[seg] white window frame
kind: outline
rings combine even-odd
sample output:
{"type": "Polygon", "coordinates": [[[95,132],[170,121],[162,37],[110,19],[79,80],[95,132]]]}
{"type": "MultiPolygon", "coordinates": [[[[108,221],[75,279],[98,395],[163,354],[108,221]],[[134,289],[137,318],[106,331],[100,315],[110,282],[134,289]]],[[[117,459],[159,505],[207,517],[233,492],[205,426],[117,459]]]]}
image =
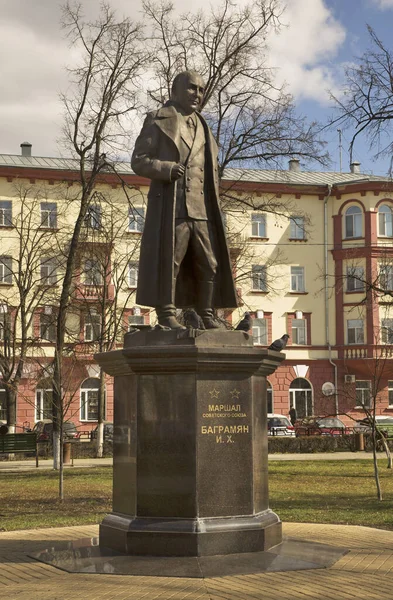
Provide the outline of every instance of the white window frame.
{"type": "Polygon", "coordinates": [[[97,230],[101,229],[102,225],[102,210],[101,205],[97,204],[92,204],[88,206],[87,211],[85,217],[85,223],[87,227],[93,230],[97,230]]]}
{"type": "Polygon", "coordinates": [[[356,403],[355,408],[359,409],[360,408],[371,408],[371,381],[365,380],[356,380],[356,403]],[[358,402],[359,396],[361,396],[361,403],[358,402]]]}
{"type": "Polygon", "coordinates": [[[347,345],[357,345],[365,343],[364,338],[364,319],[347,319],[347,345]],[[354,341],[350,340],[352,337],[354,341]],[[349,334],[353,331],[354,333],[349,334]]]}
{"type": "Polygon", "coordinates": [[[393,344],[393,319],[391,318],[386,318],[381,320],[381,342],[385,344],[393,344]]]}
{"type": "Polygon", "coordinates": [[[305,230],[305,220],[303,216],[292,215],[290,218],[290,239],[297,239],[302,240],[306,239],[305,230]]]}
{"type": "Polygon", "coordinates": [[[304,267],[298,266],[291,266],[290,269],[291,275],[290,284],[290,288],[291,292],[305,292],[305,271],[304,267]]]}
{"type": "Polygon", "coordinates": [[[349,239],[358,238],[362,237],[363,231],[362,229],[363,225],[363,216],[361,208],[358,206],[350,206],[345,213],[345,239],[349,239]]]}
{"type": "Polygon", "coordinates": [[[40,280],[41,285],[55,285],[57,281],[57,267],[56,260],[52,258],[41,258],[40,271],[40,276],[41,282],[40,280]]]}
{"type": "Polygon", "coordinates": [[[40,317],[40,321],[39,325],[40,329],[40,339],[46,341],[53,343],[56,341],[56,326],[53,314],[51,313],[47,313],[43,311],[39,313],[40,317]]]}
{"type": "Polygon", "coordinates": [[[52,408],[53,398],[53,388],[36,388],[35,399],[35,422],[46,419],[52,419],[53,412],[52,408]],[[45,401],[47,394],[49,397],[46,401],[50,406],[50,408],[45,407],[45,401]]]}
{"type": "Polygon", "coordinates": [[[12,201],[8,200],[0,200],[0,227],[12,227],[12,201]]]}
{"type": "Polygon", "coordinates": [[[380,265],[379,272],[379,284],[382,289],[386,291],[393,291],[393,265],[387,264],[383,264],[385,265],[380,265]]]}
{"type": "Polygon", "coordinates": [[[101,270],[101,263],[97,260],[91,259],[87,259],[85,262],[84,281],[85,285],[90,286],[94,286],[98,287],[103,285],[103,276],[101,270]]]}
{"type": "Polygon", "coordinates": [[[41,202],[40,208],[41,210],[41,228],[53,229],[57,228],[57,204],[53,202],[41,202]]]}
{"type": "Polygon", "coordinates": [[[393,407],[393,380],[389,380],[388,383],[388,405],[390,408],[393,407]]]}
{"type": "Polygon", "coordinates": [[[85,313],[84,332],[84,342],[94,342],[98,341],[101,335],[102,328],[101,325],[101,316],[97,313],[91,312],[87,312],[89,313],[85,313]]]}
{"type": "Polygon", "coordinates": [[[144,207],[129,207],[129,211],[128,232],[135,232],[142,233],[144,228],[145,218],[145,211],[144,207]]]}
{"type": "Polygon", "coordinates": [[[384,204],[378,208],[378,235],[381,237],[389,237],[389,238],[393,237],[393,218],[392,207],[388,205],[384,204]]]}
{"type": "Polygon", "coordinates": [[[265,265],[252,265],[252,291],[267,292],[267,270],[265,265]]]}
{"type": "MultiPolygon", "coordinates": [[[[98,422],[98,403],[99,383],[99,379],[93,378],[89,378],[97,381],[97,387],[93,387],[92,385],[88,387],[83,387],[84,383],[91,380],[86,380],[82,384],[80,388],[80,420],[84,422],[98,422]],[[88,415],[91,413],[89,408],[90,404],[93,400],[97,408],[97,413],[93,416],[88,415]],[[97,396],[94,399],[94,393],[97,396]]],[[[106,395],[104,391],[104,420],[106,413],[106,395]]]]}
{"type": "Polygon", "coordinates": [[[260,345],[267,346],[268,334],[268,326],[266,318],[254,318],[252,321],[252,332],[253,340],[255,345],[260,345]]]}
{"type": "Polygon", "coordinates": [[[263,238],[267,238],[266,231],[266,215],[262,213],[251,213],[251,237],[263,238]]]}
{"type": "Polygon", "coordinates": [[[138,263],[138,262],[133,261],[128,263],[128,287],[131,288],[136,288],[138,283],[139,268],[138,263]]]}
{"type": "Polygon", "coordinates": [[[12,258],[11,256],[7,256],[3,255],[5,256],[0,256],[0,283],[7,284],[12,284],[12,258]]]}
{"type": "Polygon", "coordinates": [[[300,400],[299,396],[304,396],[304,403],[305,413],[304,417],[311,416],[314,412],[314,401],[313,390],[311,385],[309,381],[304,378],[297,378],[291,382],[289,389],[289,406],[293,406],[296,410],[298,414],[298,418],[304,418],[300,413],[300,400]],[[291,387],[296,380],[301,380],[307,382],[309,385],[309,387],[291,387]]]}
{"type": "Polygon", "coordinates": [[[364,267],[360,266],[352,267],[347,266],[346,275],[346,291],[351,292],[364,291],[365,287],[364,274],[364,267]]]}
{"type": "Polygon", "coordinates": [[[293,345],[307,345],[307,323],[306,319],[297,319],[295,317],[292,321],[292,333],[291,340],[293,345]]]}

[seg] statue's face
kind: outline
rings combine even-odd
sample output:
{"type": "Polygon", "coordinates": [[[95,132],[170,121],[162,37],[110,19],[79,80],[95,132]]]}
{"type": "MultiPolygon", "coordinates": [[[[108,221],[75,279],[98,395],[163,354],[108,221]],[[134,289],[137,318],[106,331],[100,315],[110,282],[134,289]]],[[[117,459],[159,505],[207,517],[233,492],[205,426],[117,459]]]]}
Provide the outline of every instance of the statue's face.
{"type": "Polygon", "coordinates": [[[181,107],[186,115],[200,109],[204,93],[204,83],[200,75],[196,74],[191,74],[188,76],[183,78],[177,83],[173,98],[181,107]]]}

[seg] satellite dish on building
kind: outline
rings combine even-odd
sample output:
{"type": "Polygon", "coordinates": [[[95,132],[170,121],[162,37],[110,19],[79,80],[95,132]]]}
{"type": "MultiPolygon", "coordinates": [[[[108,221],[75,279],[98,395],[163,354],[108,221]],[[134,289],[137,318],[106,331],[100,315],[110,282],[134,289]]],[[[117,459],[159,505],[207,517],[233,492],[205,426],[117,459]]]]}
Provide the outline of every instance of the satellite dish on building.
{"type": "Polygon", "coordinates": [[[322,393],[326,396],[330,396],[334,394],[335,392],[335,387],[333,383],[329,382],[325,382],[322,386],[322,393]]]}

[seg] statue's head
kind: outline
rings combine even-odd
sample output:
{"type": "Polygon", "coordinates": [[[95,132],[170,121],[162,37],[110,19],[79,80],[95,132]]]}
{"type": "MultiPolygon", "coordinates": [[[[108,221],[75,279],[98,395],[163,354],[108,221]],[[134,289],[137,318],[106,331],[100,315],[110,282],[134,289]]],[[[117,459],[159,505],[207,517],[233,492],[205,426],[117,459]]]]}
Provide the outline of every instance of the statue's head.
{"type": "Polygon", "coordinates": [[[176,75],[173,81],[171,95],[171,99],[180,105],[185,114],[191,114],[196,110],[200,110],[204,93],[205,85],[201,75],[194,71],[183,71],[176,75]]]}

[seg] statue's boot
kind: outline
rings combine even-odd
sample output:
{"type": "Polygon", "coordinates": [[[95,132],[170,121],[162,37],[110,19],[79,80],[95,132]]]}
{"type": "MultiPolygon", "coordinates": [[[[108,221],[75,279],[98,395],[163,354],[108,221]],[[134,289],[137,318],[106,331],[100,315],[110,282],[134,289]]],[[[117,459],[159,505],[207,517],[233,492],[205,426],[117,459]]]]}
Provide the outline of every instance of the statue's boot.
{"type": "Polygon", "coordinates": [[[168,327],[174,330],[185,330],[186,328],[177,321],[176,316],[176,307],[171,304],[161,306],[155,308],[159,324],[164,327],[168,327]]]}
{"type": "Polygon", "coordinates": [[[210,281],[198,281],[198,295],[197,312],[203,320],[204,325],[206,329],[217,329],[221,327],[218,321],[215,319],[212,307],[213,303],[214,286],[214,282],[210,281]]]}

